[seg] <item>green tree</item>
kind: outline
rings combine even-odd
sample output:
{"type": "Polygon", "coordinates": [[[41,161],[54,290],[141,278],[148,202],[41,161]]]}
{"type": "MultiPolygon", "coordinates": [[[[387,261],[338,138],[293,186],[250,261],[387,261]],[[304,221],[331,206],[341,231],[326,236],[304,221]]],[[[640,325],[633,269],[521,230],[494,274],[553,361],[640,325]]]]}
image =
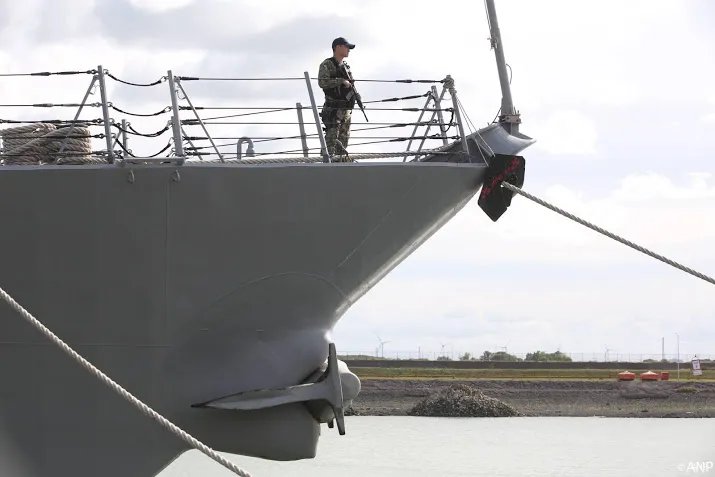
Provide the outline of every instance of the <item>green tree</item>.
{"type": "Polygon", "coordinates": [[[539,350],[532,353],[527,353],[525,360],[527,361],[544,362],[572,362],[571,357],[559,351],[553,353],[549,353],[539,350]]]}
{"type": "Polygon", "coordinates": [[[509,362],[513,362],[522,361],[522,359],[508,353],[501,351],[498,352],[484,351],[482,355],[479,359],[482,361],[490,361],[509,362]]]}

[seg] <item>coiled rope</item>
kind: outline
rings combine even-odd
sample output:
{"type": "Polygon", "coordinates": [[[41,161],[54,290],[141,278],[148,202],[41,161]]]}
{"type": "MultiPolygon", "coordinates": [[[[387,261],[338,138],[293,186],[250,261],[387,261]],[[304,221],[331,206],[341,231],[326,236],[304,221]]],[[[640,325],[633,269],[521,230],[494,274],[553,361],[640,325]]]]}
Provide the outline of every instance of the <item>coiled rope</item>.
{"type": "Polygon", "coordinates": [[[79,164],[87,163],[92,157],[91,133],[88,127],[82,124],[60,127],[47,123],[38,123],[7,129],[0,131],[0,138],[3,144],[3,153],[0,157],[4,160],[4,164],[46,164],[50,163],[79,164]]]}
{"type": "Polygon", "coordinates": [[[0,137],[5,152],[9,152],[27,144],[31,140],[40,137],[56,129],[56,128],[53,124],[43,123],[31,124],[7,129],[0,131],[0,137]]]}
{"type": "Polygon", "coordinates": [[[0,287],[0,296],[6,302],[27,321],[83,367],[109,387],[140,410],[144,414],[153,419],[186,442],[212,459],[241,477],[251,477],[251,475],[223,457],[218,453],[172,423],[127,391],[80,355],[26,310],[4,290],[0,287]]]}

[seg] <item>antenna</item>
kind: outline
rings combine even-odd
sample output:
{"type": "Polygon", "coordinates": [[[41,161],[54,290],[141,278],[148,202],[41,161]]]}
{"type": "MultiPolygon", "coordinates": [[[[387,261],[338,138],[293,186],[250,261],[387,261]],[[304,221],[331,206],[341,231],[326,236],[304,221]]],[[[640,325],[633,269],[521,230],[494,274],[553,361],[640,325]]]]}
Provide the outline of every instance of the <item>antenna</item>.
{"type": "Polygon", "coordinates": [[[510,86],[510,79],[507,73],[507,65],[505,59],[504,50],[499,28],[494,0],[485,0],[485,6],[487,11],[488,23],[490,31],[490,36],[489,40],[493,49],[494,49],[502,95],[501,109],[500,114],[500,121],[507,131],[511,134],[518,132],[520,120],[519,114],[514,107],[510,86]]]}
{"type": "Polygon", "coordinates": [[[677,333],[675,333],[677,338],[677,378],[679,381],[680,377],[680,356],[679,343],[680,345],[679,334],[677,333]]]}

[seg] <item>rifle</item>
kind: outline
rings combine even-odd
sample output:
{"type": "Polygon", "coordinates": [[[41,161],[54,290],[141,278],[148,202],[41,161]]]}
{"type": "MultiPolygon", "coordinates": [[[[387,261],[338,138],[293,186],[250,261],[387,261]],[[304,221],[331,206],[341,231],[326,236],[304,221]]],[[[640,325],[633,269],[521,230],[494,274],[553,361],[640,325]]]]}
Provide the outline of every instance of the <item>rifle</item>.
{"type": "Polygon", "coordinates": [[[355,99],[367,122],[369,121],[364,110],[364,107],[359,92],[355,88],[355,83],[348,65],[343,62],[343,67],[349,79],[348,80],[352,87],[352,92],[355,96],[355,99]]]}

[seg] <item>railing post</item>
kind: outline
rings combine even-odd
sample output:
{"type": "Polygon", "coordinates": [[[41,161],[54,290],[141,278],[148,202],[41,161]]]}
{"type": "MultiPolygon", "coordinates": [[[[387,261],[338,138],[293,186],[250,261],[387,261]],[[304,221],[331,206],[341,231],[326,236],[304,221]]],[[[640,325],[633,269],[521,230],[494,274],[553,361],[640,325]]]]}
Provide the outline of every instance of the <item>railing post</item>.
{"type": "Polygon", "coordinates": [[[442,137],[443,144],[445,147],[448,143],[443,114],[441,104],[444,94],[444,88],[442,93],[438,98],[436,86],[432,85],[431,88],[432,93],[435,98],[435,105],[442,137]]]}
{"type": "MultiPolygon", "coordinates": [[[[426,136],[431,128],[432,124],[431,124],[437,114],[439,114],[440,130],[443,137],[443,141],[444,145],[448,144],[446,137],[446,131],[444,128],[443,118],[440,111],[438,111],[447,89],[443,87],[442,91],[439,97],[435,96],[435,103],[436,107],[430,119],[430,123],[427,128],[425,135],[426,136]]],[[[418,147],[417,152],[421,151],[423,146],[426,141],[425,137],[423,137],[418,147]]],[[[418,160],[418,156],[415,154],[415,160],[418,160]]],[[[437,89],[433,87],[435,93],[437,89]]]]}
{"type": "Polygon", "coordinates": [[[113,164],[114,160],[111,132],[111,126],[107,98],[106,85],[104,71],[100,64],[97,69],[98,73],[98,79],[100,91],[102,112],[103,112],[104,128],[105,132],[108,157],[108,162],[113,164]]]}
{"type": "Polygon", "coordinates": [[[129,151],[128,146],[128,140],[127,125],[130,123],[127,123],[125,119],[122,119],[121,123],[122,127],[121,135],[122,139],[122,144],[125,150],[129,151]]]}
{"type": "Polygon", "coordinates": [[[204,123],[190,99],[186,91],[181,83],[180,79],[176,79],[176,84],[183,94],[183,99],[185,99],[189,105],[199,123],[219,158],[221,162],[225,162],[223,156],[216,145],[211,136],[204,123]]]}
{"type": "MultiPolygon", "coordinates": [[[[416,134],[419,127],[419,123],[421,122],[424,115],[432,99],[436,100],[436,96],[433,98],[429,95],[420,113],[416,122],[417,123],[414,127],[406,148],[406,152],[409,152],[412,142],[414,139],[416,134]]],[[[407,156],[403,157],[403,162],[406,162],[407,156]]],[[[429,125],[427,130],[429,130],[429,125]]],[[[434,114],[431,116],[434,117],[434,114]]]]}
{"type": "Polygon", "coordinates": [[[304,119],[302,113],[302,105],[299,101],[296,105],[298,118],[299,128],[303,152],[303,156],[307,158],[309,155],[309,150],[307,144],[307,138],[304,123],[304,119]]]}
{"type": "Polygon", "coordinates": [[[90,94],[94,94],[92,91],[96,82],[98,81],[98,75],[93,75],[92,79],[88,88],[73,119],[71,125],[61,143],[58,152],[61,154],[66,146],[66,143],[69,136],[74,130],[79,117],[87,100],[90,94]]]}
{"type": "Polygon", "coordinates": [[[445,85],[448,89],[450,93],[452,100],[454,110],[460,136],[462,144],[462,149],[468,154],[469,152],[468,145],[466,141],[466,138],[460,110],[453,78],[449,75],[447,75],[445,85]]]}
{"type": "Polygon", "coordinates": [[[315,122],[321,146],[321,151],[325,162],[332,162],[327,147],[325,139],[322,128],[320,124],[320,118],[318,112],[316,103],[310,79],[309,73],[305,70],[304,75],[310,99],[314,117],[315,122]]]}
{"type": "Polygon", "coordinates": [[[180,163],[183,164],[184,154],[178,103],[177,90],[172,70],[167,70],[167,76],[170,90],[170,94],[173,114],[171,119],[173,132],[174,146],[176,156],[183,158],[180,163]]]}

